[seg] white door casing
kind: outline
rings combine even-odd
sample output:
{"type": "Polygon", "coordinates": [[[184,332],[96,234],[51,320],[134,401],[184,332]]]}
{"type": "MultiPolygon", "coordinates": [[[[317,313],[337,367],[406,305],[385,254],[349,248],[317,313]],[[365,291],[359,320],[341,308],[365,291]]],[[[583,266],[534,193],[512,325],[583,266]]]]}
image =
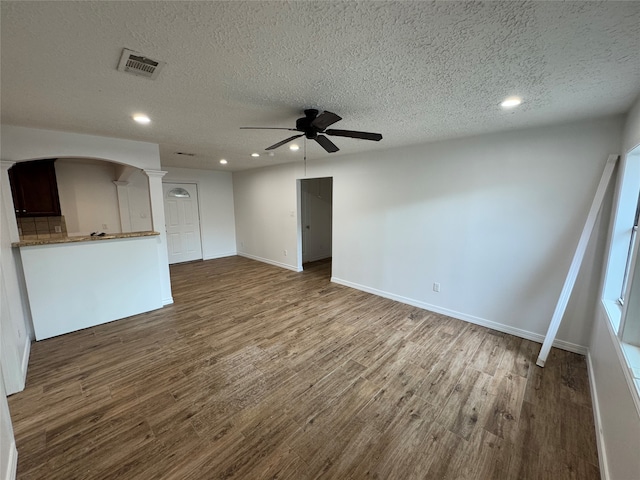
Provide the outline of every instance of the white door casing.
{"type": "Polygon", "coordinates": [[[163,191],[169,264],[203,259],[201,241],[197,185],[184,183],[163,183],[163,191]]]}

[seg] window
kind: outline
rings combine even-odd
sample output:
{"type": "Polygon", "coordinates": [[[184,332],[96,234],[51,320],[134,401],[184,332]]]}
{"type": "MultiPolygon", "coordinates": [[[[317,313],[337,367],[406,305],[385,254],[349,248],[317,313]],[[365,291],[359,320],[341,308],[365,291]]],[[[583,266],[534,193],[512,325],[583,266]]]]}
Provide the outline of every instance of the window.
{"type": "Polygon", "coordinates": [[[625,297],[630,293],[627,290],[628,282],[632,265],[632,259],[634,250],[634,246],[637,240],[637,236],[640,211],[640,197],[639,195],[635,215],[635,219],[631,231],[629,245],[627,251],[627,260],[625,264],[625,268],[622,280],[622,286],[619,299],[619,304],[624,305],[625,301],[625,297]]]}
{"type": "Polygon", "coordinates": [[[620,360],[628,367],[624,369],[628,382],[635,387],[636,395],[633,400],[640,406],[640,235],[638,235],[638,227],[640,212],[640,145],[626,155],[619,165],[619,170],[609,243],[609,247],[602,296],[602,304],[618,341],[620,360]]]}
{"type": "Polygon", "coordinates": [[[184,198],[190,198],[190,195],[188,191],[183,188],[178,187],[171,190],[167,193],[167,197],[184,198]]]}

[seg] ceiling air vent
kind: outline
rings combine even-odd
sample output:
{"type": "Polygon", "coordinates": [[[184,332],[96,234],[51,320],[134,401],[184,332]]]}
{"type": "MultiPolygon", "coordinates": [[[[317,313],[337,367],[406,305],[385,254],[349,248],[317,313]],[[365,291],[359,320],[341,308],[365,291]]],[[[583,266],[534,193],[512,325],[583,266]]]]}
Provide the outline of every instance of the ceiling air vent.
{"type": "Polygon", "coordinates": [[[156,79],[165,62],[155,60],[145,57],[137,52],[127,49],[123,49],[120,61],[117,70],[139,76],[143,76],[152,80],[156,79]]]}

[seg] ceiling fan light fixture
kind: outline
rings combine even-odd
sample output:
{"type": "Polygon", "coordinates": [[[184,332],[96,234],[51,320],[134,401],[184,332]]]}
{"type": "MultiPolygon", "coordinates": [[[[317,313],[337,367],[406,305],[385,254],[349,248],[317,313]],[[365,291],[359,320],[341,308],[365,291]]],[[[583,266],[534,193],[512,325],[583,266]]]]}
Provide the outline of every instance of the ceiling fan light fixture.
{"type": "Polygon", "coordinates": [[[522,98],[515,96],[514,96],[506,98],[500,105],[502,105],[500,106],[506,109],[513,108],[520,105],[522,102],[522,98]]]}
{"type": "Polygon", "coordinates": [[[300,147],[296,144],[291,144],[289,148],[291,151],[295,151],[299,150],[300,147]]]}
{"type": "Polygon", "coordinates": [[[258,157],[261,155],[258,153],[253,153],[252,152],[251,157],[258,157]]]}
{"type": "Polygon", "coordinates": [[[219,162],[220,164],[225,165],[229,162],[225,159],[221,159],[219,162]]]}

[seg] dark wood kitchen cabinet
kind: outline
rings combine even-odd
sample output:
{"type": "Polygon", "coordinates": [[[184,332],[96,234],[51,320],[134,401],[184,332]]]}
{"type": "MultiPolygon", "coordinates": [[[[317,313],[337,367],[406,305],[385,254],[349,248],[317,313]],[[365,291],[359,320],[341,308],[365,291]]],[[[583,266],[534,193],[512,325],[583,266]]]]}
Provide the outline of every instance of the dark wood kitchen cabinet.
{"type": "Polygon", "coordinates": [[[47,159],[16,163],[9,171],[9,175],[13,197],[16,217],[61,216],[61,212],[54,163],[56,159],[47,159]]]}

